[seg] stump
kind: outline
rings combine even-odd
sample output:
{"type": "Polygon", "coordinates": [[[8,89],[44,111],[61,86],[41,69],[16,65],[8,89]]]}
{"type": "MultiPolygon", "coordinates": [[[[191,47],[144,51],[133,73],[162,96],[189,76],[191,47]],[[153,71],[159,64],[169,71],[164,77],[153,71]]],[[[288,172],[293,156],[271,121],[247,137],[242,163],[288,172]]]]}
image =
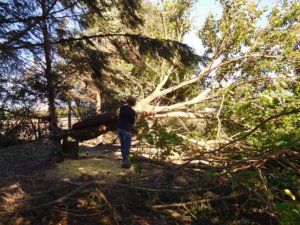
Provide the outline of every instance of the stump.
{"type": "Polygon", "coordinates": [[[63,144],[62,149],[66,158],[73,159],[78,159],[78,151],[79,141],[73,140],[75,141],[68,141],[67,139],[63,139],[63,144]]]}

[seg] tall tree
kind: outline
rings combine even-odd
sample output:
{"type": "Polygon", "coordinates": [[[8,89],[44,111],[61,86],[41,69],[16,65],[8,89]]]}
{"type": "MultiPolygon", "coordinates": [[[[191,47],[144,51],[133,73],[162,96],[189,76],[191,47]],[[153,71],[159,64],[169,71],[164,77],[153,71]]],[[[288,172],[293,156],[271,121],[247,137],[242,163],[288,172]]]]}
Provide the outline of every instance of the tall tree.
{"type": "MultiPolygon", "coordinates": [[[[210,14],[203,27],[199,32],[199,43],[203,44],[205,50],[203,56],[199,59],[203,61],[197,69],[190,60],[191,71],[186,69],[180,74],[173,71],[176,62],[181,62],[180,57],[176,58],[171,56],[181,56],[157,49],[154,44],[151,58],[146,56],[148,52],[143,51],[143,45],[135,48],[133,35],[128,35],[129,39],[115,41],[118,52],[126,56],[127,73],[120,73],[130,81],[126,85],[136,88],[138,95],[142,96],[137,105],[138,111],[146,111],[156,117],[177,117],[214,119],[214,134],[209,137],[220,139],[221,117],[227,116],[226,121],[231,121],[236,125],[244,123],[240,118],[236,118],[231,114],[221,114],[222,109],[228,109],[228,98],[234,87],[247,83],[253,83],[258,80],[265,81],[254,87],[253,91],[249,92],[249,96],[257,96],[262,90],[271,88],[265,83],[274,78],[294,82],[295,78],[295,71],[299,62],[299,50],[294,47],[298,44],[299,23],[299,3],[295,1],[285,1],[281,4],[276,5],[270,12],[267,18],[265,14],[267,9],[259,7],[254,1],[234,0],[230,1],[220,1],[223,11],[220,17],[210,14]],[[155,50],[162,59],[152,57],[155,50]],[[169,59],[165,62],[162,58],[169,59]],[[139,92],[136,87],[141,87],[139,92]]],[[[189,7],[190,1],[181,1],[171,2],[167,1],[162,4],[162,27],[157,26],[152,31],[159,30],[157,34],[162,35],[166,43],[172,43],[167,38],[181,40],[183,34],[176,28],[184,27],[185,12],[189,7]],[[173,32],[173,37],[168,32],[168,26],[178,32],[173,32]]],[[[235,135],[249,128],[240,126],[235,135]]],[[[175,46],[168,45],[171,50],[175,46]]],[[[123,90],[127,86],[122,84],[123,90]]]]}
{"type": "Polygon", "coordinates": [[[196,67],[196,61],[191,50],[185,45],[181,43],[184,35],[190,28],[190,23],[188,19],[189,11],[194,3],[187,1],[178,1],[176,4],[170,3],[165,4],[164,8],[158,8],[149,3],[143,4],[143,17],[145,22],[143,27],[129,27],[119,23],[114,17],[103,21],[98,17],[92,16],[93,20],[89,18],[89,23],[85,24],[86,30],[84,30],[84,35],[94,35],[105,23],[106,32],[110,32],[110,36],[105,34],[97,36],[93,39],[86,40],[64,49],[64,57],[75,62],[80,62],[78,70],[81,76],[85,73],[84,80],[88,91],[94,92],[95,97],[101,95],[105,97],[103,103],[112,102],[113,99],[118,101],[125,96],[131,94],[144,97],[151,93],[165,73],[176,73],[172,79],[176,81],[176,76],[183,76],[187,73],[183,71],[189,69],[196,67]],[[132,34],[132,33],[142,33],[142,36],[132,34]],[[171,30],[177,27],[176,33],[171,30]]]}
{"type": "MultiPolygon", "coordinates": [[[[36,81],[37,85],[39,81],[46,89],[29,87],[25,85],[21,88],[24,93],[29,93],[33,90],[44,92],[46,93],[48,108],[48,113],[47,117],[49,122],[50,136],[53,144],[52,155],[61,154],[59,146],[59,130],[57,124],[57,120],[56,107],[61,85],[64,78],[57,69],[59,64],[58,63],[60,59],[57,54],[57,46],[61,43],[74,41],[74,37],[69,35],[69,29],[73,29],[71,25],[69,28],[65,27],[62,33],[61,25],[65,20],[69,20],[69,23],[76,25],[74,18],[80,17],[84,14],[93,13],[101,16],[104,11],[117,10],[120,19],[124,24],[135,25],[139,19],[134,11],[139,7],[139,1],[127,1],[123,0],[107,2],[102,0],[98,2],[69,0],[69,1],[48,0],[34,1],[20,1],[6,1],[0,4],[1,15],[0,22],[2,26],[0,30],[1,38],[0,47],[3,63],[1,66],[1,75],[2,81],[9,85],[14,85],[11,78],[25,81],[24,76],[29,67],[36,68],[33,73],[41,75],[43,78],[36,81]],[[23,64],[10,68],[9,65],[14,65],[13,60],[17,60],[23,64]]],[[[12,105],[13,101],[7,97],[14,96],[6,94],[11,90],[3,88],[2,97],[7,99],[9,103],[1,106],[8,108],[18,107],[18,105],[12,105]]],[[[39,100],[44,102],[44,99],[39,100]]]]}

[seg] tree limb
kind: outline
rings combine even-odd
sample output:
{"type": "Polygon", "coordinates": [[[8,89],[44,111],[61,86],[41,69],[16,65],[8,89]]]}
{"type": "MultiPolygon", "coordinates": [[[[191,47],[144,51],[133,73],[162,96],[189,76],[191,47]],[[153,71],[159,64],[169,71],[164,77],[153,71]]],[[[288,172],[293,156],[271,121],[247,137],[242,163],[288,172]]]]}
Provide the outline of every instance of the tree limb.
{"type": "Polygon", "coordinates": [[[247,193],[242,193],[238,194],[235,194],[227,196],[219,197],[208,199],[202,199],[194,201],[185,202],[179,203],[168,204],[162,205],[153,205],[152,208],[157,209],[163,208],[178,207],[183,207],[188,205],[192,205],[200,203],[216,201],[221,200],[223,200],[235,198],[245,195],[247,193]]]}

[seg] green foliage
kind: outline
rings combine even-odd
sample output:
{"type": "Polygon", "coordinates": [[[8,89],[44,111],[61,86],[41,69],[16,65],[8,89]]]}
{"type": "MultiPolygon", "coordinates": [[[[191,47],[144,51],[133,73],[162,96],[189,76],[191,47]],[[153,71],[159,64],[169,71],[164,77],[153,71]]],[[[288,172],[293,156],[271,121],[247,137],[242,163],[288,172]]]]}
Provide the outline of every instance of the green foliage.
{"type": "MultiPolygon", "coordinates": [[[[228,98],[230,95],[231,99],[226,101],[224,112],[227,118],[230,117],[240,124],[234,123],[230,123],[226,124],[226,132],[233,134],[239,131],[241,136],[258,125],[264,120],[278,114],[296,109],[300,107],[299,95],[293,92],[294,83],[288,81],[284,82],[271,79],[269,83],[263,81],[253,84],[249,83],[242,86],[238,86],[228,92],[228,98]]],[[[251,145],[260,146],[267,148],[272,148],[276,150],[290,147],[297,148],[298,144],[297,139],[300,133],[299,127],[300,121],[299,116],[296,114],[289,115],[280,117],[265,124],[257,131],[247,138],[247,140],[251,145]]]]}
{"type": "Polygon", "coordinates": [[[266,199],[273,202],[279,215],[282,224],[287,224],[292,225],[296,224],[300,217],[300,206],[297,199],[300,199],[300,180],[298,176],[292,170],[288,169],[284,169],[280,167],[276,166],[269,165],[271,169],[267,172],[264,173],[266,180],[264,181],[260,176],[257,170],[252,170],[244,171],[240,174],[242,179],[242,182],[253,190],[254,190],[261,194],[266,199]],[[267,192],[266,188],[266,182],[269,188],[267,192]]]}
{"type": "Polygon", "coordinates": [[[280,213],[281,219],[282,219],[281,224],[286,225],[296,225],[300,220],[300,204],[297,205],[289,203],[280,203],[276,204],[276,206],[277,211],[280,213]]]}
{"type": "Polygon", "coordinates": [[[237,80],[243,78],[248,80],[251,78],[260,78],[264,75],[269,75],[273,73],[291,74],[299,61],[300,53],[294,48],[299,40],[299,16],[300,6],[299,2],[293,0],[289,1],[285,1],[281,4],[277,4],[275,8],[271,10],[266,20],[265,16],[268,8],[259,8],[254,1],[238,0],[233,1],[220,1],[223,9],[223,12],[220,18],[212,14],[208,16],[204,25],[199,32],[199,35],[205,48],[205,55],[213,59],[217,58],[222,62],[247,55],[262,55],[258,58],[254,57],[239,61],[234,61],[219,68],[217,70],[215,79],[232,83],[237,80]]]}
{"type": "Polygon", "coordinates": [[[247,185],[247,186],[252,188],[255,187],[256,183],[258,180],[259,179],[258,174],[256,170],[245,170],[247,171],[243,171],[241,175],[242,179],[247,185]]]}
{"type": "Polygon", "coordinates": [[[208,16],[205,23],[203,27],[199,32],[199,36],[202,40],[204,45],[206,48],[206,54],[216,53],[218,51],[224,51],[226,48],[225,56],[228,57],[238,53],[241,51],[242,46],[246,47],[251,44],[251,39],[255,31],[255,23],[263,13],[265,10],[260,10],[256,7],[254,2],[250,2],[245,0],[240,0],[236,1],[220,1],[223,8],[223,13],[220,19],[216,18],[216,16],[212,14],[208,16]]]}
{"type": "Polygon", "coordinates": [[[168,156],[173,155],[174,151],[175,152],[181,155],[182,151],[178,146],[182,143],[182,138],[181,138],[173,131],[169,131],[164,127],[157,122],[159,121],[155,121],[150,127],[150,125],[147,121],[143,119],[139,121],[137,126],[139,130],[139,133],[138,138],[145,141],[151,145],[154,145],[156,148],[161,150],[160,154],[160,158],[165,158],[168,156]]]}
{"type": "Polygon", "coordinates": [[[2,118],[0,122],[0,146],[3,147],[9,146],[21,143],[25,141],[25,140],[29,140],[33,138],[34,136],[35,131],[31,125],[30,126],[30,121],[25,119],[20,119],[15,116],[10,115],[6,114],[5,118],[2,118]]]}
{"type": "Polygon", "coordinates": [[[281,193],[278,193],[282,199],[293,200],[300,199],[300,180],[298,176],[293,171],[289,169],[280,169],[275,167],[274,169],[273,167],[273,173],[268,175],[267,178],[273,189],[280,192],[281,193]]]}

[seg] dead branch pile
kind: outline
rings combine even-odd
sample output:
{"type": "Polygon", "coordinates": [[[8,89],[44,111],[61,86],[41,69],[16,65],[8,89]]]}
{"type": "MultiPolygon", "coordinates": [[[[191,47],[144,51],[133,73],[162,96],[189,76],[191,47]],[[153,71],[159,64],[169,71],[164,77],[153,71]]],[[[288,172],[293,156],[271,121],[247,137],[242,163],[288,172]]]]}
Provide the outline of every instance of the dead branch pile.
{"type": "Polygon", "coordinates": [[[204,223],[216,221],[225,221],[229,222],[241,220],[253,221],[260,224],[278,223],[281,219],[276,210],[275,203],[279,201],[288,201],[289,197],[277,186],[277,190],[270,183],[270,178],[275,171],[279,172],[288,169],[299,176],[300,170],[299,166],[300,157],[298,152],[290,150],[275,152],[266,156],[252,156],[248,155],[243,158],[238,158],[235,151],[223,151],[202,153],[181,165],[145,160],[141,157],[135,160],[136,171],[142,175],[131,177],[125,177],[120,182],[110,183],[102,179],[95,179],[90,176],[83,176],[78,180],[47,180],[41,177],[20,176],[11,178],[1,185],[1,203],[0,218],[4,224],[29,224],[34,221],[42,223],[57,222],[84,224],[97,222],[101,224],[126,224],[134,220],[138,224],[143,221],[159,221],[190,222],[195,221],[204,223]],[[149,170],[156,171],[149,174],[149,170]]]}

